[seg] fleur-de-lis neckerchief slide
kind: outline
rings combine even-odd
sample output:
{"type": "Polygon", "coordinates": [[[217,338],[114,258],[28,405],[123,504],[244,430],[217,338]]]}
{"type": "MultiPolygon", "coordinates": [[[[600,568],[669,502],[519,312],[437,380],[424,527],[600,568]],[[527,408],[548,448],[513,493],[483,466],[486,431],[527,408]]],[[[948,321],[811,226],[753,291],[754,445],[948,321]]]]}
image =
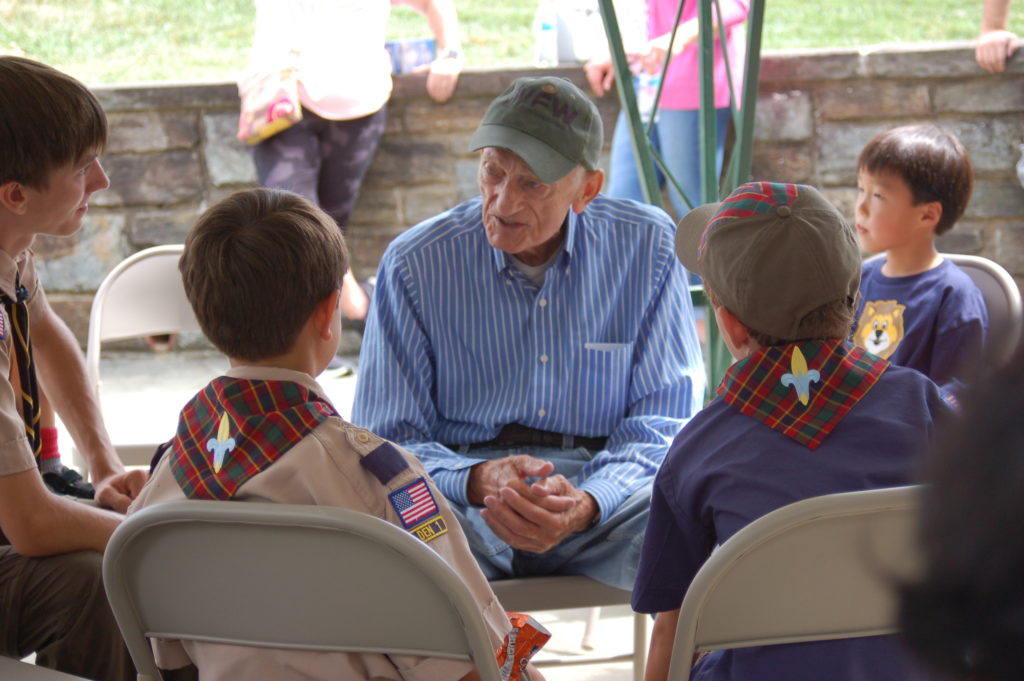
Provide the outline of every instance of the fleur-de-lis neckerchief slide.
{"type": "Polygon", "coordinates": [[[890,364],[843,340],[834,339],[822,341],[807,341],[763,348],[730,367],[717,391],[724,400],[742,413],[763,423],[811,449],[816,449],[860,399],[869,391],[890,364]]]}

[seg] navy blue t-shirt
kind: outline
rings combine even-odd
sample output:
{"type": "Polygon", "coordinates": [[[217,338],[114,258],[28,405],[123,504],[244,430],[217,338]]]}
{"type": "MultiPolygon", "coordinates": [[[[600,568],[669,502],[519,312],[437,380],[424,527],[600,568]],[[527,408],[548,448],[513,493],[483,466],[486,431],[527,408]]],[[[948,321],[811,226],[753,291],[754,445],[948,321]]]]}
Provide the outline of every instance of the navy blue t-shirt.
{"type": "Polygon", "coordinates": [[[862,271],[861,296],[853,342],[874,354],[901,366],[917,369],[944,388],[957,393],[960,384],[956,376],[978,358],[984,346],[988,322],[987,312],[982,294],[970,277],[949,260],[945,260],[937,267],[918,274],[904,277],[889,277],[881,273],[884,257],[864,263],[862,271]]]}
{"type": "MultiPolygon", "coordinates": [[[[915,456],[930,440],[937,421],[949,413],[935,384],[917,372],[892,365],[814,451],[737,410],[718,397],[696,416],[677,436],[655,480],[650,517],[632,599],[633,608],[638,612],[653,613],[678,609],[690,582],[715,547],[758,517],[787,504],[817,495],[903,485],[911,482],[915,456]]],[[[895,636],[883,636],[832,641],[747,648],[715,652],[702,659],[692,677],[699,680],[790,681],[801,679],[839,681],[908,681],[927,678],[900,648],[895,636]]]]}

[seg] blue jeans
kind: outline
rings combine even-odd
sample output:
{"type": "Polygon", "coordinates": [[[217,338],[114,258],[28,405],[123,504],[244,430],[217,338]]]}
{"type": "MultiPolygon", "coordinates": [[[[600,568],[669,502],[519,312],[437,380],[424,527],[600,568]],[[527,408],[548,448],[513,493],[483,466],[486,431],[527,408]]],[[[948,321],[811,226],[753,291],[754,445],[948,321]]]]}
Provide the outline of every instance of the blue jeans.
{"type": "MultiPolygon", "coordinates": [[[[450,506],[464,530],[471,549],[485,576],[490,580],[517,577],[555,574],[582,575],[625,590],[632,590],[636,574],[650,507],[651,485],[646,485],[627,498],[606,521],[587,531],[572,535],[554,548],[541,554],[514,549],[496,536],[481,517],[481,507],[460,505],[449,501],[450,506]]],[[[474,458],[497,459],[520,454],[527,454],[554,463],[556,473],[562,474],[574,484],[576,475],[593,456],[593,452],[584,448],[567,450],[558,448],[516,448],[512,449],[474,449],[471,454],[474,458]]]]}
{"type": "MultiPolygon", "coordinates": [[[[696,206],[701,203],[699,136],[699,110],[669,110],[661,110],[652,132],[653,144],[690,201],[696,206]]],[[[620,112],[611,143],[610,178],[606,193],[610,197],[645,201],[642,190],[624,112],[620,112]]],[[[716,172],[721,173],[725,135],[730,117],[730,108],[716,109],[716,172]]],[[[669,195],[677,217],[682,217],[690,210],[674,187],[669,182],[669,195]]],[[[664,187],[665,179],[658,169],[659,184],[664,187]]]]}

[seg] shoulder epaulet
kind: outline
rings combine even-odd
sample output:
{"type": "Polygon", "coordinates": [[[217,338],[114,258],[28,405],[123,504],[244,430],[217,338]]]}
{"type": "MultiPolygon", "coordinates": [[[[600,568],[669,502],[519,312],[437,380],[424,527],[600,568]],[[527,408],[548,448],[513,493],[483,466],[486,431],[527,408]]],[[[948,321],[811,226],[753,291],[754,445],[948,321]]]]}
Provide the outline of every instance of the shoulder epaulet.
{"type": "Polygon", "coordinates": [[[386,485],[398,475],[409,468],[409,464],[393,444],[367,430],[358,428],[349,428],[346,434],[349,441],[352,446],[360,456],[360,462],[362,466],[379,480],[382,485],[386,485]]]}

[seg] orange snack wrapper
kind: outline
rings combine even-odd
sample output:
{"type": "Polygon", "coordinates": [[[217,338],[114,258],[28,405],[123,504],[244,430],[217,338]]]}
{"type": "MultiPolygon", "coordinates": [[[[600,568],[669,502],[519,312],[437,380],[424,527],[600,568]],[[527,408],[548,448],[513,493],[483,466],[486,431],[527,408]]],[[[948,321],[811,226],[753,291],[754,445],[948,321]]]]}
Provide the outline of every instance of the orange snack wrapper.
{"type": "Polygon", "coordinates": [[[506,637],[502,645],[496,652],[497,661],[503,681],[520,681],[523,671],[532,657],[551,638],[551,634],[530,615],[522,613],[508,612],[508,616],[512,625],[512,629],[506,637]]]}

